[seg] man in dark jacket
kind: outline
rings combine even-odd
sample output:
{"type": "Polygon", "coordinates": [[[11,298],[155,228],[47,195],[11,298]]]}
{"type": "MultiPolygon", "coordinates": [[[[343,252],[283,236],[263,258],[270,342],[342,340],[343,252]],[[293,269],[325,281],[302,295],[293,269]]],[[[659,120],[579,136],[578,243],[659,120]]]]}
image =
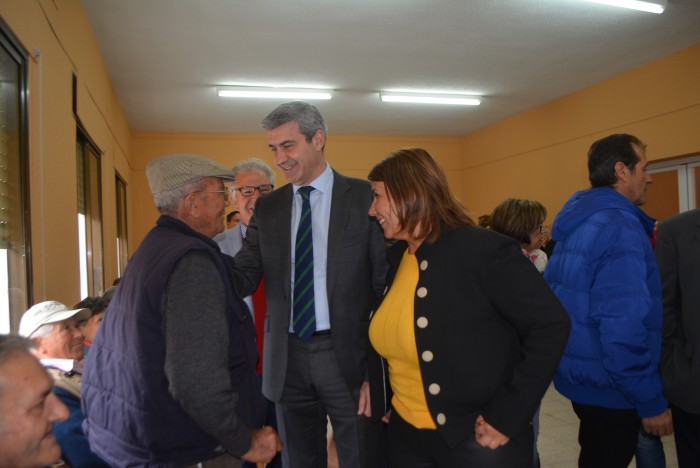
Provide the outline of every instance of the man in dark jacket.
{"type": "Polygon", "coordinates": [[[296,101],[280,105],[262,121],[274,161],[290,183],[256,200],[253,216],[247,228],[245,244],[236,256],[235,273],[237,291],[244,296],[251,295],[264,276],[266,303],[264,339],[263,390],[265,396],[276,404],[278,425],[285,444],[284,466],[302,467],[325,463],[326,429],[322,424],[327,414],[332,424],[341,466],[367,467],[370,424],[366,415],[369,410],[369,388],[366,363],[368,318],[372,306],[382,292],[386,271],[384,240],[379,227],[367,214],[372,198],[368,182],[344,176],[332,170],[324,155],[328,127],[318,109],[308,103],[296,101]]]}
{"type": "Polygon", "coordinates": [[[201,463],[205,466],[238,466],[240,459],[255,462],[268,462],[282,448],[278,436],[270,427],[262,428],[266,407],[255,368],[257,357],[254,326],[245,304],[232,290],[231,258],[222,254],[212,238],[221,231],[229,194],[223,182],[233,180],[231,171],[212,161],[197,155],[173,154],[151,161],[146,170],[152,193],[161,216],[131,258],[87,359],[83,382],[83,406],[86,416],[85,427],[92,449],[113,466],[173,467],[201,463]]]}
{"type": "Polygon", "coordinates": [[[678,464],[680,468],[700,467],[700,368],[697,364],[700,359],[700,276],[700,208],[672,217],[659,225],[656,252],[662,283],[664,323],[661,368],[667,397],[670,402],[673,416],[678,464]]]}
{"type": "Polygon", "coordinates": [[[640,426],[653,435],[663,436],[672,433],[672,423],[658,369],[661,344],[661,284],[649,237],[653,231],[655,222],[638,207],[646,202],[646,187],[652,180],[646,169],[645,145],[636,137],[619,133],[594,142],[588,153],[589,178],[593,188],[575,193],[558,214],[553,225],[552,236],[556,243],[554,254],[545,273],[545,278],[570,315],[572,328],[568,344],[554,379],[556,389],[572,401],[574,410],[579,418],[580,467],[627,467],[634,455],[640,426]]]}

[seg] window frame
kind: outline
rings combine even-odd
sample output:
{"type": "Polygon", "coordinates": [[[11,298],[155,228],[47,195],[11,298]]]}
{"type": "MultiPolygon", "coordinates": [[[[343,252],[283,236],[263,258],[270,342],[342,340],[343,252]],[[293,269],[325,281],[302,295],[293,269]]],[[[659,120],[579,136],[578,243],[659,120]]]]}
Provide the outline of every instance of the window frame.
{"type": "Polygon", "coordinates": [[[127,191],[127,183],[116,170],[115,172],[115,193],[116,225],[117,268],[119,278],[123,275],[129,257],[128,244],[128,214],[127,191]]]}
{"type": "Polygon", "coordinates": [[[19,188],[18,192],[20,205],[19,214],[21,241],[20,255],[22,259],[20,268],[24,270],[24,291],[20,298],[14,298],[24,303],[15,307],[11,307],[15,301],[8,296],[8,323],[0,324],[3,328],[7,327],[11,331],[16,331],[22,315],[27,308],[33,304],[33,269],[31,237],[31,226],[29,166],[29,118],[28,101],[29,91],[28,86],[29,58],[27,53],[4,21],[0,17],[0,47],[17,65],[17,141],[17,166],[19,170],[19,188]]]}
{"type": "Polygon", "coordinates": [[[104,216],[102,208],[102,154],[83,128],[78,123],[76,135],[76,166],[78,182],[76,189],[78,197],[79,249],[81,297],[101,295],[104,291],[105,278],[104,265],[105,252],[104,245],[104,216]],[[84,226],[80,225],[81,206],[80,191],[81,186],[84,190],[83,196],[86,209],[84,226]],[[99,215],[99,225],[96,229],[94,216],[95,212],[99,215]],[[90,159],[93,155],[96,162],[96,167],[90,166],[90,159]],[[93,183],[96,184],[96,193],[90,192],[93,183]],[[79,236],[83,235],[80,228],[84,229],[84,239],[79,236]],[[89,176],[95,174],[94,179],[89,176]],[[84,182],[80,183],[81,176],[84,182]],[[82,161],[83,166],[79,167],[82,161]]]}

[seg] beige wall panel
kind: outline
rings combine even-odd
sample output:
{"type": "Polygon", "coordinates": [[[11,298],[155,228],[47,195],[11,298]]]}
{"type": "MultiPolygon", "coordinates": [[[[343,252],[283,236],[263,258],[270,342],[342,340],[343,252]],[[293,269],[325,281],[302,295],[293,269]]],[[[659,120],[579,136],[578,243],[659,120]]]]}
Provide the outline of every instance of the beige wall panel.
{"type": "MultiPolygon", "coordinates": [[[[53,28],[74,67],[82,85],[98,110],[100,115],[99,119],[105,123],[119,143],[127,152],[130,138],[130,132],[123,113],[115,94],[96,41],[81,4],[80,0],[39,0],[41,5],[53,28]]],[[[83,97],[83,102],[88,97],[83,97]]]]}
{"type": "Polygon", "coordinates": [[[35,300],[53,299],[73,304],[80,300],[79,280],[77,208],[76,149],[76,126],[72,111],[72,67],[61,49],[50,43],[42,45],[39,60],[38,83],[32,83],[31,88],[36,91],[35,98],[39,100],[38,106],[32,106],[40,121],[38,130],[40,141],[30,157],[32,178],[31,195],[32,231],[32,245],[39,241],[44,255],[35,258],[35,274],[41,274],[45,282],[43,291],[34,290],[35,300]]]}

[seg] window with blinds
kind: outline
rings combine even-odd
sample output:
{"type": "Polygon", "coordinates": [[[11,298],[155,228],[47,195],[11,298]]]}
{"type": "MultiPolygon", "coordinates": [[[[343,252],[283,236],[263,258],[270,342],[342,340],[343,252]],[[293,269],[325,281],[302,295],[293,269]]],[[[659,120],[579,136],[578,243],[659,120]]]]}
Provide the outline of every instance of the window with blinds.
{"type": "Polygon", "coordinates": [[[16,332],[21,317],[31,301],[31,257],[29,219],[27,145],[27,57],[4,23],[0,19],[0,333],[16,332]]]}

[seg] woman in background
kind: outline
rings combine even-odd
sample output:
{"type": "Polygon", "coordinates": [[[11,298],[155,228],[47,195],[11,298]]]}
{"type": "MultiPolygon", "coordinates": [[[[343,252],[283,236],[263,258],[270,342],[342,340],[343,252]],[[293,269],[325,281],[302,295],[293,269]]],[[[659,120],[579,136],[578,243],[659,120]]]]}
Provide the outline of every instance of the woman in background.
{"type": "Polygon", "coordinates": [[[108,305],[108,301],[106,301],[101,297],[96,297],[88,296],[74,306],[74,309],[80,309],[85,308],[91,310],[91,315],[86,319],[82,321],[78,324],[84,336],[84,340],[83,342],[85,355],[89,350],[104,317],[105,311],[108,305]]]}
{"type": "Polygon", "coordinates": [[[547,239],[544,224],[547,214],[546,208],[540,202],[521,199],[507,199],[496,207],[490,215],[490,226],[492,230],[513,238],[519,242],[524,255],[530,259],[540,273],[543,273],[547,263],[547,254],[541,250],[547,239]]]}
{"type": "Polygon", "coordinates": [[[374,197],[369,214],[377,218],[387,238],[399,240],[387,252],[390,265],[384,299],[370,320],[370,339],[375,352],[370,354],[370,382],[373,415],[388,422],[388,453],[391,468],[477,466],[512,468],[532,466],[533,438],[530,420],[552,377],[568,337],[569,321],[565,310],[511,238],[475,226],[462,205],[449,191],[444,173],[426,150],[416,148],[396,151],[373,168],[369,175],[374,197]]]}
{"type": "MultiPolygon", "coordinates": [[[[521,199],[507,199],[496,207],[491,214],[491,229],[502,234],[513,238],[519,242],[523,253],[533,264],[542,275],[548,261],[547,254],[541,249],[546,241],[546,235],[544,225],[547,214],[546,208],[540,202],[521,199]]],[[[539,421],[540,405],[537,405],[532,421],[534,440],[533,467],[538,468],[540,464],[537,442],[539,430],[539,421]]]]}

